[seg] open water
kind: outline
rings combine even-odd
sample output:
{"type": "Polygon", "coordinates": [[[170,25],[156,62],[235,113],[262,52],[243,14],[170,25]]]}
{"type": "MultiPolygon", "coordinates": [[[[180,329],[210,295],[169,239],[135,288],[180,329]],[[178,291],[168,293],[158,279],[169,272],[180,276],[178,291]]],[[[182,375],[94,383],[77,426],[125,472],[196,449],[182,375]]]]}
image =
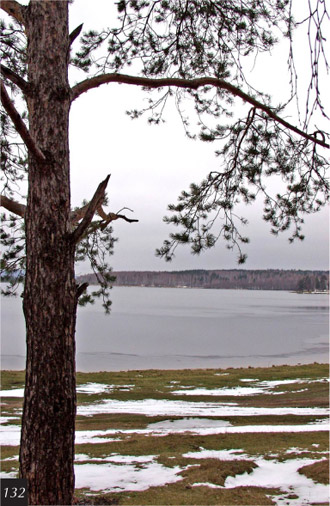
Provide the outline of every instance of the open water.
{"type": "MultiPolygon", "coordinates": [[[[301,294],[279,291],[220,290],[133,287],[115,287],[112,291],[113,306],[110,317],[104,314],[100,303],[78,310],[77,331],[77,371],[148,369],[154,368],[165,369],[262,366],[318,362],[329,362],[329,298],[322,294],[301,294]]],[[[1,337],[1,369],[23,369],[25,361],[24,321],[21,308],[22,298],[2,298],[1,337]]]]}

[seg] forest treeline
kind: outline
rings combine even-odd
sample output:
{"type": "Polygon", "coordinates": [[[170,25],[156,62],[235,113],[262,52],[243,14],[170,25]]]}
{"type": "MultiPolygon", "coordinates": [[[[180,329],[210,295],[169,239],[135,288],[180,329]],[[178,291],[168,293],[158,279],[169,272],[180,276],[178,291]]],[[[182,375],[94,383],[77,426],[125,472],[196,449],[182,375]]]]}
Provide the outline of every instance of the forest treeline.
{"type": "MultiPolygon", "coordinates": [[[[114,286],[135,286],[158,287],[178,287],[201,288],[224,289],[281,290],[310,291],[320,291],[329,290],[329,271],[320,270],[316,271],[306,270],[244,270],[234,269],[232,270],[195,270],[173,271],[124,271],[112,272],[115,279],[114,286]]],[[[79,282],[87,282],[90,284],[97,284],[97,279],[94,273],[77,277],[79,282]]]]}

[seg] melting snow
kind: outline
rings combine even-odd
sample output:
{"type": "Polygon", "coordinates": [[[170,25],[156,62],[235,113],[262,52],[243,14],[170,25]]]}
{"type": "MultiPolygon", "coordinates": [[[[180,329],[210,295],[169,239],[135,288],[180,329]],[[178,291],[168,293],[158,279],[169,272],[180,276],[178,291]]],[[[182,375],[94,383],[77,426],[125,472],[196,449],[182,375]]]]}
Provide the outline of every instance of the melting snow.
{"type": "Polygon", "coordinates": [[[272,499],[279,505],[289,504],[293,506],[309,505],[313,503],[327,503],[329,499],[329,486],[317,483],[297,472],[302,467],[317,462],[316,460],[308,459],[292,459],[284,462],[280,462],[271,460],[265,460],[261,458],[257,458],[253,461],[259,466],[250,473],[246,473],[232,477],[228,476],[223,487],[228,488],[233,488],[243,486],[248,486],[271,487],[278,488],[286,492],[282,497],[272,496],[272,499]],[[288,499],[285,494],[295,494],[299,497],[296,499],[288,499]]]}
{"type": "Polygon", "coordinates": [[[115,387],[114,385],[110,385],[98,383],[94,383],[90,382],[84,385],[78,385],[76,389],[77,393],[96,394],[97,394],[108,392],[112,392],[115,387]]]}
{"type": "Polygon", "coordinates": [[[1,416],[0,419],[0,424],[4,424],[10,422],[12,422],[14,420],[19,420],[19,417],[17,416],[1,416]]]}
{"type": "Polygon", "coordinates": [[[24,388],[18,388],[20,389],[2,390],[0,392],[0,397],[23,397],[24,395],[24,388]]]}
{"type": "MultiPolygon", "coordinates": [[[[119,440],[114,436],[138,434],[162,436],[173,433],[180,433],[189,432],[197,435],[208,435],[238,433],[272,433],[307,432],[311,432],[323,430],[327,430],[326,420],[317,424],[301,425],[254,425],[232,426],[227,422],[211,420],[209,424],[203,422],[199,428],[197,422],[179,421],[166,421],[163,426],[157,423],[151,424],[145,429],[135,429],[123,430],[119,429],[99,430],[76,431],[75,436],[75,440],[76,444],[94,443],[106,443],[119,440]]],[[[20,444],[20,426],[4,426],[0,434],[0,444],[15,446],[20,444]]]]}
{"type": "MultiPolygon", "coordinates": [[[[215,389],[197,388],[187,386],[179,390],[172,391],[172,394],[177,395],[187,395],[194,396],[192,395],[227,396],[246,396],[264,394],[283,394],[287,392],[283,391],[279,392],[274,392],[273,389],[278,386],[284,385],[295,384],[321,382],[328,381],[328,378],[314,379],[299,379],[286,380],[260,381],[257,379],[242,379],[239,381],[248,382],[253,382],[258,381],[260,382],[250,387],[240,386],[227,388],[223,387],[215,389]]],[[[294,391],[294,393],[306,390],[304,389],[298,391],[294,391]]]]}
{"type": "Polygon", "coordinates": [[[116,465],[111,463],[103,464],[85,464],[75,465],[76,488],[83,488],[87,487],[94,491],[102,490],[104,492],[137,491],[145,490],[153,486],[162,486],[168,483],[173,483],[183,479],[178,474],[182,469],[178,467],[171,468],[165,467],[155,462],[151,462],[135,467],[134,465],[124,464],[116,465]]]}
{"type": "MultiPolygon", "coordinates": [[[[77,393],[94,394],[108,393],[112,391],[117,388],[124,390],[128,390],[136,386],[131,384],[123,385],[111,385],[100,383],[96,383],[90,382],[83,385],[78,385],[76,389],[77,393]]],[[[4,390],[0,391],[0,397],[24,397],[24,388],[20,388],[18,389],[4,390]]]]}
{"type": "Polygon", "coordinates": [[[196,483],[191,486],[193,487],[197,487],[204,486],[210,488],[216,489],[219,488],[223,489],[223,487],[212,483],[210,483],[204,482],[206,483],[201,482],[200,483],[196,483]]]}
{"type": "Polygon", "coordinates": [[[264,389],[260,387],[235,387],[231,388],[227,388],[209,389],[204,388],[179,390],[172,391],[172,394],[177,395],[185,395],[196,396],[200,395],[221,396],[236,396],[255,395],[259,394],[264,393],[264,389]]]}
{"type": "Polygon", "coordinates": [[[163,430],[172,432],[183,431],[194,431],[203,428],[222,427],[226,427],[231,426],[231,422],[220,420],[216,420],[201,418],[181,418],[183,419],[171,420],[166,420],[159,422],[153,423],[148,425],[147,429],[154,431],[163,430]]]}
{"type": "Polygon", "coordinates": [[[126,463],[130,463],[128,464],[137,463],[142,463],[153,462],[156,457],[155,455],[143,456],[129,456],[125,455],[113,454],[109,456],[104,458],[100,458],[90,457],[85,454],[78,454],[74,457],[76,462],[82,461],[91,460],[99,462],[103,462],[126,463]]]}
{"type": "Polygon", "coordinates": [[[207,450],[203,449],[198,452],[189,452],[182,455],[184,457],[188,458],[203,459],[208,458],[217,459],[225,461],[240,460],[253,460],[251,457],[243,453],[243,450],[238,449],[226,450],[207,450]]]}
{"type": "Polygon", "coordinates": [[[106,399],[89,405],[83,405],[78,407],[78,415],[89,416],[99,413],[129,413],[142,414],[148,416],[199,416],[205,417],[214,416],[224,417],[231,416],[247,416],[270,415],[284,415],[289,414],[319,416],[327,416],[330,411],[326,408],[321,408],[313,407],[309,408],[295,407],[266,408],[248,407],[243,407],[239,406],[235,403],[221,403],[177,401],[149,399],[134,401],[123,401],[110,399],[106,399]]]}
{"type": "Polygon", "coordinates": [[[215,458],[221,460],[250,460],[255,462],[259,466],[251,472],[227,477],[223,487],[207,483],[196,483],[192,486],[210,486],[213,488],[232,488],[244,486],[251,486],[271,488],[279,488],[285,493],[280,496],[272,496],[272,498],[278,506],[285,505],[296,506],[309,505],[313,503],[327,503],[329,498],[329,489],[328,485],[319,484],[297,472],[301,467],[320,461],[309,459],[293,459],[282,462],[274,460],[266,460],[260,457],[252,457],[243,453],[243,450],[223,450],[219,451],[211,450],[203,450],[199,452],[190,452],[183,455],[184,457],[200,459],[209,458],[215,458]],[[288,498],[288,495],[298,495],[297,499],[288,498]]]}

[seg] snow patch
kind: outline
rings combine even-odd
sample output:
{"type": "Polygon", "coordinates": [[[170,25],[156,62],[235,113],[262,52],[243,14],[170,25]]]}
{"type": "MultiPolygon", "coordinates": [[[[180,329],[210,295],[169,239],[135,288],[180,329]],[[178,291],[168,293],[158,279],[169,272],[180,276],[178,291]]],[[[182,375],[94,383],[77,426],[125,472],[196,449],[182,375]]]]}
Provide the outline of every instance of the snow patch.
{"type": "Polygon", "coordinates": [[[111,463],[103,464],[81,464],[75,465],[76,488],[89,488],[94,491],[101,490],[106,493],[110,492],[131,491],[142,491],[154,486],[160,486],[182,480],[183,478],[177,474],[183,470],[179,467],[169,468],[155,462],[151,462],[139,467],[125,464],[117,465],[111,463]]]}
{"type": "MultiPolygon", "coordinates": [[[[226,434],[235,433],[280,433],[325,431],[328,427],[328,420],[322,422],[305,425],[253,425],[233,426],[228,422],[221,420],[201,420],[200,425],[198,420],[184,419],[182,420],[159,422],[150,425],[145,429],[117,429],[76,431],[75,436],[75,440],[76,444],[95,443],[106,443],[114,441],[120,441],[119,437],[135,434],[147,435],[164,436],[169,434],[189,432],[193,434],[205,436],[206,435],[226,434]]],[[[16,425],[3,426],[0,435],[0,445],[16,446],[20,444],[20,426],[16,425]]]]}
{"type": "Polygon", "coordinates": [[[237,416],[285,415],[290,414],[300,415],[323,416],[329,415],[329,408],[309,407],[311,408],[295,407],[265,408],[261,407],[243,407],[239,406],[235,403],[199,402],[179,401],[148,399],[133,401],[124,401],[109,399],[104,400],[88,405],[78,406],[78,415],[89,416],[100,413],[127,413],[142,414],[148,416],[176,416],[191,417],[198,416],[205,417],[216,416],[220,417],[237,416]]]}
{"type": "Polygon", "coordinates": [[[89,382],[89,383],[82,385],[78,385],[76,388],[77,393],[91,394],[96,394],[107,393],[113,391],[115,387],[114,385],[110,385],[98,383],[89,382]]]}
{"type": "Polygon", "coordinates": [[[327,503],[329,498],[329,486],[317,483],[297,472],[301,467],[312,464],[320,461],[309,459],[293,459],[282,462],[271,460],[265,460],[261,458],[256,458],[255,463],[259,466],[250,473],[246,473],[232,477],[228,476],[225,481],[224,488],[234,488],[244,486],[251,486],[275,488],[282,490],[285,494],[281,496],[271,496],[277,505],[289,504],[291,506],[309,505],[313,503],[327,503]],[[298,499],[290,499],[285,495],[297,495],[298,499]]]}
{"type": "Polygon", "coordinates": [[[156,455],[140,456],[131,456],[115,454],[111,454],[109,457],[99,458],[91,457],[85,454],[77,454],[75,457],[75,461],[78,462],[91,460],[94,462],[101,462],[126,463],[130,464],[135,463],[146,463],[153,462],[157,456],[156,455]]]}
{"type": "Polygon", "coordinates": [[[218,459],[223,461],[244,460],[254,460],[249,455],[244,454],[243,450],[238,449],[224,450],[207,450],[203,449],[198,452],[189,452],[181,455],[186,458],[205,459],[209,458],[214,459],[218,459]]]}
{"type": "Polygon", "coordinates": [[[209,389],[203,388],[179,390],[172,391],[172,394],[177,395],[183,395],[198,396],[202,395],[217,396],[235,396],[256,395],[264,393],[263,388],[259,387],[233,387],[231,388],[227,388],[209,389]]]}
{"type": "Polygon", "coordinates": [[[166,420],[150,424],[146,427],[151,431],[163,430],[173,432],[182,431],[194,431],[203,428],[227,427],[232,425],[230,422],[221,420],[216,420],[201,418],[181,418],[183,419],[170,420],[166,420]]]}
{"type": "Polygon", "coordinates": [[[0,392],[0,397],[24,397],[24,388],[18,388],[20,389],[2,390],[0,392]]]}
{"type": "Polygon", "coordinates": [[[299,468],[321,461],[310,459],[293,459],[282,462],[275,460],[266,460],[260,457],[254,457],[244,454],[243,450],[203,450],[199,452],[190,452],[182,455],[183,457],[200,459],[209,458],[215,458],[223,461],[228,460],[249,460],[254,462],[258,466],[251,472],[227,477],[223,487],[207,483],[197,483],[193,486],[208,486],[212,488],[234,488],[243,486],[252,486],[270,488],[278,488],[284,492],[282,496],[271,496],[272,500],[279,506],[285,505],[298,506],[322,503],[327,503],[329,498],[329,489],[328,485],[316,483],[311,479],[306,477],[298,472],[299,468]],[[289,498],[288,495],[297,495],[297,499],[289,498]]]}
{"type": "MultiPolygon", "coordinates": [[[[260,381],[257,379],[241,379],[242,382],[259,382],[250,387],[240,386],[227,388],[223,387],[215,389],[200,388],[196,388],[188,386],[184,387],[184,388],[172,391],[172,394],[177,395],[193,395],[200,396],[198,395],[221,396],[247,396],[265,394],[277,394],[277,395],[286,393],[285,391],[281,392],[275,392],[272,390],[278,386],[294,384],[321,382],[328,381],[328,378],[314,379],[306,379],[296,378],[298,379],[284,380],[264,381],[260,381]]],[[[305,391],[306,389],[303,389],[292,392],[295,393],[305,391]]]]}
{"type": "Polygon", "coordinates": [[[0,424],[6,424],[4,423],[12,422],[14,420],[19,420],[19,417],[15,416],[1,416],[0,419],[0,424]]]}
{"type": "Polygon", "coordinates": [[[206,483],[200,482],[202,483],[196,483],[192,484],[192,487],[200,487],[202,486],[215,489],[221,488],[222,490],[223,488],[224,487],[211,483],[204,482],[206,483]]]}

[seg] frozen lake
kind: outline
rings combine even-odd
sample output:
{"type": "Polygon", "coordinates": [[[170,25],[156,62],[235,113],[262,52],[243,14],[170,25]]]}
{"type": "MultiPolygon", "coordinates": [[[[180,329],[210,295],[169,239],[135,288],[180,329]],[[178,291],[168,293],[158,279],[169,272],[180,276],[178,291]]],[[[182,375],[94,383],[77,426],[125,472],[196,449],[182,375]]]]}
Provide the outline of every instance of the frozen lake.
{"type": "MultiPolygon", "coordinates": [[[[132,287],[115,287],[112,291],[113,306],[110,317],[104,314],[100,303],[78,310],[77,331],[77,371],[144,369],[156,368],[163,369],[256,366],[270,366],[274,364],[289,364],[317,362],[327,362],[329,357],[329,298],[325,295],[314,295],[275,291],[222,290],[132,287]]],[[[25,361],[24,321],[21,308],[22,298],[2,298],[2,330],[1,335],[2,369],[23,369],[25,361]]]]}

